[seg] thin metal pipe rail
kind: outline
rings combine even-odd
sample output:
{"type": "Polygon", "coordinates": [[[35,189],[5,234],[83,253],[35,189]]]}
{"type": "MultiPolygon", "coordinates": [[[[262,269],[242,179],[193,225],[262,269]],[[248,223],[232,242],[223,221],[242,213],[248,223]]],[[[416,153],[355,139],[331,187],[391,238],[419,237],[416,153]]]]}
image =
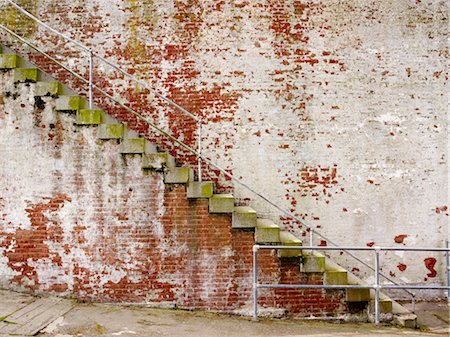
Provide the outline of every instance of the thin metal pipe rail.
{"type": "Polygon", "coordinates": [[[257,254],[260,249],[277,249],[309,250],[312,252],[316,250],[329,251],[342,250],[336,247],[312,246],[292,246],[270,245],[253,245],[253,272],[252,276],[253,282],[252,290],[253,304],[253,320],[258,321],[258,288],[289,289],[332,289],[336,290],[341,289],[373,289],[375,292],[375,323],[377,326],[380,322],[380,291],[383,289],[399,289],[403,290],[407,289],[424,290],[447,290],[447,297],[450,302],[450,260],[449,253],[450,251],[448,239],[446,242],[446,248],[439,248],[433,247],[429,248],[419,247],[350,247],[342,247],[342,249],[357,251],[370,251],[374,252],[375,275],[375,283],[372,285],[349,285],[299,284],[271,284],[258,282],[258,261],[257,254]],[[437,252],[445,252],[446,260],[447,286],[431,285],[415,285],[383,284],[380,283],[380,252],[383,251],[437,252]]]}
{"type": "MultiPolygon", "coordinates": [[[[49,55],[16,34],[1,24],[0,27],[48,58],[84,82],[88,84],[89,105],[92,109],[93,101],[93,89],[95,89],[127,110],[141,120],[146,122],[153,128],[179,145],[197,157],[198,173],[198,179],[202,182],[202,161],[216,169],[229,179],[237,183],[253,194],[260,198],[282,213],[303,226],[309,231],[310,241],[311,247],[313,244],[313,235],[316,235],[335,247],[339,247],[339,245],[313,228],[298,217],[287,210],[279,206],[268,198],[234,176],[221,167],[204,156],[202,152],[202,120],[168,98],[160,94],[141,80],[122,69],[117,65],[103,57],[92,51],[92,49],[52,28],[18,5],[10,0],[4,0],[48,30],[78,46],[88,53],[89,67],[89,80],[87,80],[49,55]],[[198,141],[197,150],[190,147],[156,126],[134,110],[115,99],[93,83],[93,60],[95,57],[117,70],[133,81],[137,84],[145,88],[161,99],[182,112],[196,121],[198,125],[198,141]]],[[[374,270],[374,268],[361,259],[347,250],[341,249],[345,253],[369,269],[374,270]]],[[[397,282],[381,272],[380,276],[395,284],[397,282]]],[[[407,290],[405,291],[414,299],[415,294],[407,290]]]]}

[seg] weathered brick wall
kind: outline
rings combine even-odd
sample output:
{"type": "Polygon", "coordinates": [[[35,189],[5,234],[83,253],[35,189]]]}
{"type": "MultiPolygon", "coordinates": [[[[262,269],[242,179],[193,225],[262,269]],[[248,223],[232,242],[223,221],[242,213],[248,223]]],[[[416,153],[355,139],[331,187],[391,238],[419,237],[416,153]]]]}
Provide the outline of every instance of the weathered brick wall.
{"type": "MultiPolygon", "coordinates": [[[[1,73],[0,78],[0,120],[0,179],[2,186],[0,193],[0,287],[32,292],[41,292],[75,296],[84,300],[134,302],[158,306],[211,309],[231,311],[246,308],[251,298],[251,289],[253,232],[231,230],[231,215],[208,214],[208,199],[187,199],[185,185],[165,185],[160,172],[142,172],[140,155],[121,155],[117,141],[100,141],[96,139],[96,127],[76,126],[73,114],[55,112],[53,99],[44,97],[45,107],[34,105],[34,84],[19,84],[13,87],[10,73],[1,73]]],[[[262,292],[261,304],[289,310],[292,314],[307,315],[312,313],[320,315],[343,312],[346,308],[342,291],[330,292],[312,290],[293,294],[270,291],[262,292]]],[[[293,271],[291,265],[282,263],[273,252],[266,251],[260,255],[261,276],[268,282],[289,280],[293,282],[322,282],[322,275],[300,274],[298,261],[293,271]]]]}
{"type": "MultiPolygon", "coordinates": [[[[93,48],[146,81],[205,121],[205,151],[214,160],[342,245],[386,245],[442,246],[448,235],[448,200],[447,55],[448,4],[444,1],[317,1],[273,0],[201,2],[197,1],[87,1],[81,2],[39,0],[30,10],[54,27],[93,48]]],[[[96,83],[109,90],[115,89],[120,98],[191,145],[195,145],[195,125],[173,111],[146,91],[132,86],[117,74],[104,67],[96,71],[96,83]]],[[[389,254],[383,257],[384,272],[401,282],[444,282],[444,262],[437,254],[389,254]]],[[[21,19],[9,26],[20,32],[86,75],[87,63],[79,59],[85,55],[75,47],[21,19]]],[[[116,107],[111,113],[174,154],[186,164],[195,164],[194,158],[150,131],[145,123],[135,121],[127,112],[116,107]]],[[[243,202],[252,204],[260,213],[278,219],[280,215],[240,187],[235,187],[235,193],[243,202]]],[[[41,66],[80,88],[80,84],[35,55],[29,56],[41,66]]],[[[205,175],[215,180],[220,191],[230,189],[232,185],[209,167],[205,175]]],[[[281,219],[287,228],[302,236],[304,228],[287,219],[281,219]]],[[[339,260],[351,269],[365,273],[361,266],[343,256],[339,260]]],[[[98,99],[98,104],[105,105],[105,100],[98,99]]]]}

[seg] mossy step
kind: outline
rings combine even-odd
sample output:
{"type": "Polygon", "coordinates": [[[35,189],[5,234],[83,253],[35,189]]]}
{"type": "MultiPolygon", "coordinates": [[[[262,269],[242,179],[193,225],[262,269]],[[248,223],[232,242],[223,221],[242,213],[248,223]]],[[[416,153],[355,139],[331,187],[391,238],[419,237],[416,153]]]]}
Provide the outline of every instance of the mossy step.
{"type": "Polygon", "coordinates": [[[55,107],[57,111],[77,111],[81,109],[82,105],[82,97],[78,96],[64,95],[60,95],[55,101],[55,107]]]}
{"type": "Polygon", "coordinates": [[[13,54],[0,54],[0,69],[12,69],[17,67],[18,59],[17,55],[13,54]]]}
{"type": "Polygon", "coordinates": [[[158,170],[162,170],[165,168],[169,167],[171,168],[176,166],[175,158],[169,154],[167,153],[161,153],[156,152],[152,153],[148,153],[143,155],[142,160],[142,168],[145,169],[158,170]]]}
{"type": "Polygon", "coordinates": [[[268,219],[257,219],[255,231],[255,242],[263,244],[271,244],[271,243],[275,244],[280,243],[280,227],[273,222],[272,220],[268,219]]]}
{"type": "MultiPolygon", "coordinates": [[[[380,307],[380,313],[391,313],[392,311],[393,304],[392,300],[388,299],[380,299],[379,303],[380,307]]],[[[369,309],[370,312],[375,312],[375,300],[370,300],[369,309]]]]}
{"type": "Polygon", "coordinates": [[[60,91],[60,84],[57,82],[45,82],[41,81],[36,83],[35,90],[35,96],[50,96],[54,97],[58,95],[60,91]]]}
{"type": "Polygon", "coordinates": [[[97,138],[100,139],[104,140],[113,139],[120,139],[123,137],[124,131],[124,125],[119,123],[115,123],[117,124],[103,124],[99,125],[97,133],[97,138]]]}
{"type": "Polygon", "coordinates": [[[325,265],[324,281],[323,281],[325,285],[347,285],[348,283],[347,272],[345,269],[341,268],[329,268],[325,265]]]}
{"type": "MultiPolygon", "coordinates": [[[[288,231],[280,231],[280,235],[279,233],[281,245],[288,246],[302,246],[302,241],[288,231]]],[[[302,255],[302,250],[300,249],[282,249],[278,250],[278,256],[281,258],[298,257],[302,255]]]]}
{"type": "Polygon", "coordinates": [[[232,228],[254,228],[256,227],[257,219],[257,215],[256,211],[252,208],[247,206],[236,206],[238,207],[234,207],[233,211],[232,220],[232,228]]]}
{"type": "Polygon", "coordinates": [[[347,289],[346,294],[346,301],[349,302],[369,302],[370,300],[370,289],[347,289]]]}
{"type": "Polygon", "coordinates": [[[213,184],[211,181],[201,182],[195,181],[193,181],[188,184],[187,191],[187,197],[190,198],[210,198],[213,194],[213,184]]]}
{"type": "Polygon", "coordinates": [[[233,212],[234,208],[234,196],[230,194],[213,194],[209,200],[209,212],[212,213],[229,213],[233,212]]]}
{"type": "Polygon", "coordinates": [[[191,168],[185,167],[172,167],[167,170],[164,174],[164,182],[167,184],[186,184],[194,180],[194,172],[191,168]]]}
{"type": "Polygon", "coordinates": [[[307,273],[321,273],[325,272],[325,256],[317,252],[312,253],[305,252],[303,256],[303,259],[301,267],[301,271],[307,273]]]}
{"type": "Polygon", "coordinates": [[[82,109],[77,112],[76,119],[76,124],[81,125],[95,125],[102,124],[104,119],[104,111],[102,110],[98,110],[82,109]]]}
{"type": "Polygon", "coordinates": [[[14,68],[13,71],[13,79],[14,83],[25,82],[37,82],[39,72],[37,68],[14,68]]]}

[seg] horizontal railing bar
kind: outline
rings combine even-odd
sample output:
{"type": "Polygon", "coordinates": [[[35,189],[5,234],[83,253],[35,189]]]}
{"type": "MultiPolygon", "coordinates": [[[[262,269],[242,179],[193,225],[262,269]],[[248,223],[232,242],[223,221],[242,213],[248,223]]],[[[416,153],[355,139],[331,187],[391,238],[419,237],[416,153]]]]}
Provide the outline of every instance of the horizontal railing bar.
{"type": "Polygon", "coordinates": [[[255,285],[259,288],[284,288],[284,289],[288,288],[309,289],[375,289],[375,287],[374,286],[366,285],[324,285],[316,284],[318,285],[302,284],[257,284],[255,285]]]}
{"type": "MultiPolygon", "coordinates": [[[[262,288],[277,288],[290,289],[288,288],[297,289],[295,288],[302,289],[376,289],[378,286],[372,285],[324,285],[316,284],[318,285],[302,284],[261,284],[257,283],[255,287],[262,288]]],[[[449,290],[450,288],[449,286],[436,286],[432,285],[428,286],[424,285],[423,286],[401,285],[378,285],[379,289],[405,289],[428,290],[449,290]]]]}
{"type": "Polygon", "coordinates": [[[56,34],[57,35],[73,43],[88,52],[89,48],[77,41],[52,28],[27,11],[22,8],[12,1],[10,0],[6,0],[9,4],[13,6],[18,10],[29,17],[36,21],[37,23],[56,34]]]}
{"type": "Polygon", "coordinates": [[[0,28],[6,31],[15,37],[22,42],[26,44],[33,49],[45,56],[52,61],[58,65],[63,68],[76,77],[86,83],[90,82],[74,71],[57,60],[31,43],[21,37],[6,27],[1,24],[0,23],[0,28]]]}
{"type": "Polygon", "coordinates": [[[450,252],[450,248],[426,248],[420,247],[416,248],[412,247],[358,247],[351,246],[339,247],[315,246],[297,246],[275,245],[255,245],[254,247],[257,249],[286,249],[309,250],[322,250],[337,251],[341,250],[360,251],[413,251],[448,252],[450,252]]]}

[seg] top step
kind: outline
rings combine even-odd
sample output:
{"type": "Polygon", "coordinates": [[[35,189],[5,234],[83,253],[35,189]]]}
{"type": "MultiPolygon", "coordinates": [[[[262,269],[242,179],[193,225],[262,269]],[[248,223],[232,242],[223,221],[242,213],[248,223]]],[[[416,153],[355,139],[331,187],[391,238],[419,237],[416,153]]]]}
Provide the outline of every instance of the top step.
{"type": "Polygon", "coordinates": [[[16,68],[18,63],[18,59],[17,55],[13,54],[0,54],[0,69],[11,69],[16,68]]]}

